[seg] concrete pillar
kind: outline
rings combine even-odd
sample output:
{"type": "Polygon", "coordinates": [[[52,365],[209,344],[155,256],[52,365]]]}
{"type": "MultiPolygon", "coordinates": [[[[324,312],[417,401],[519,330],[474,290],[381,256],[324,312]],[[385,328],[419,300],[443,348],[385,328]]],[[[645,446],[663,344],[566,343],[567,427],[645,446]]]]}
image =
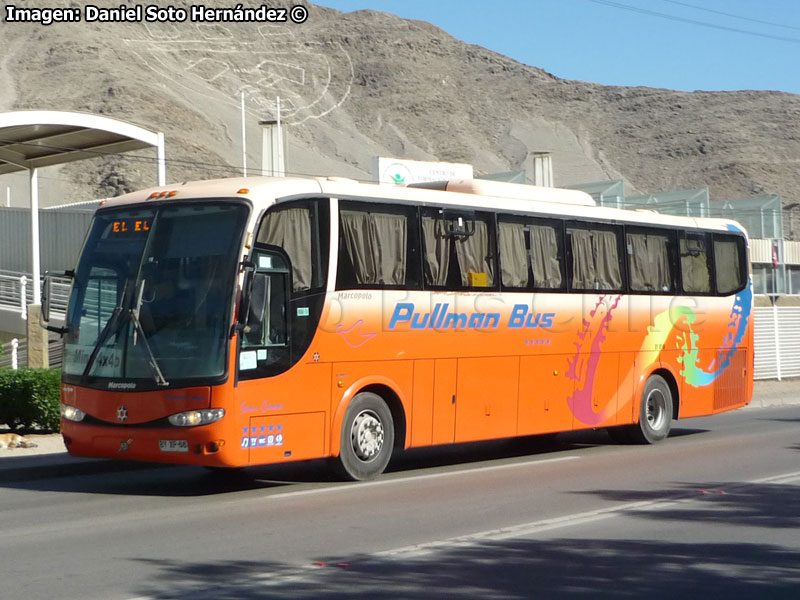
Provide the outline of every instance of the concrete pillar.
{"type": "Polygon", "coordinates": [[[27,308],[28,315],[27,324],[27,350],[28,356],[27,360],[29,368],[49,368],[48,343],[48,332],[40,326],[41,305],[37,304],[30,304],[27,308]]]}

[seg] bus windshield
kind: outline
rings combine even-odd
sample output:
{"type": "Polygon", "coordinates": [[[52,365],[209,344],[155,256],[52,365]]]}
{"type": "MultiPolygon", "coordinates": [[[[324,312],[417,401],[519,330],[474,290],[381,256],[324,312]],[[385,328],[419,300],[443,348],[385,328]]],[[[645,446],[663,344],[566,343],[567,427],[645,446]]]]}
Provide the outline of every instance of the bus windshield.
{"type": "Polygon", "coordinates": [[[217,379],[225,375],[226,342],[229,332],[234,279],[248,208],[240,203],[198,203],[142,208],[124,208],[100,212],[95,216],[76,273],[67,314],[63,371],[65,381],[87,385],[94,383],[124,390],[162,387],[182,380],[217,379]]]}

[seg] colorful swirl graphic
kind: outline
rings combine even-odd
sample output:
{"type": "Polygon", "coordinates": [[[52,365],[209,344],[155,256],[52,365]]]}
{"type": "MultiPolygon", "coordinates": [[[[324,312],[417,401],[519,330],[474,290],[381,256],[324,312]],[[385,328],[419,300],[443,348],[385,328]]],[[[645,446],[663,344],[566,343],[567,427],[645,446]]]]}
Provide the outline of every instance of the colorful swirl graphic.
{"type": "Polygon", "coordinates": [[[577,333],[576,352],[574,357],[568,360],[568,370],[566,376],[576,382],[584,382],[579,389],[577,384],[574,392],[568,399],[568,406],[573,413],[581,422],[592,425],[600,423],[607,419],[617,407],[608,404],[599,412],[594,411],[592,401],[594,384],[601,358],[601,347],[606,338],[606,334],[613,316],[613,312],[619,304],[621,296],[601,296],[589,316],[589,320],[583,320],[583,328],[577,333]],[[581,353],[588,339],[590,348],[581,353]]]}

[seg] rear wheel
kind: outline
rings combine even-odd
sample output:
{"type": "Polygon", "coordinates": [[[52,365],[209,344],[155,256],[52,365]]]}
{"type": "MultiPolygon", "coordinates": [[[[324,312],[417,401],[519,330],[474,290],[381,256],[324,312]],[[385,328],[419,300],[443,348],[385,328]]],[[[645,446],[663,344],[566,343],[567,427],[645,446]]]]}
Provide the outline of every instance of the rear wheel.
{"type": "Polygon", "coordinates": [[[373,478],[383,472],[387,465],[392,453],[394,442],[394,425],[391,412],[382,397],[370,392],[362,392],[355,396],[345,414],[342,425],[338,467],[342,475],[352,480],[364,480],[373,478]]]}
{"type": "Polygon", "coordinates": [[[648,380],[642,395],[640,406],[639,422],[628,430],[631,440],[637,443],[648,444],[653,444],[666,438],[670,432],[673,410],[673,402],[671,390],[665,379],[658,375],[653,375],[648,380]]]}

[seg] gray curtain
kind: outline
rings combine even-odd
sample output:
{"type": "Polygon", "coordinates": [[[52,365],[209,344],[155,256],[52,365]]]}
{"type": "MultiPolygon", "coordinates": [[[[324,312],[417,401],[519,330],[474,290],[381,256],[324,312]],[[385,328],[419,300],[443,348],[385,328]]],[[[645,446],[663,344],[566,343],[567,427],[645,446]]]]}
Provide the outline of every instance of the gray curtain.
{"type": "Polygon", "coordinates": [[[628,234],[628,244],[630,248],[630,263],[631,289],[637,291],[656,291],[665,292],[671,289],[671,281],[667,243],[668,239],[664,236],[637,234],[628,234]]]}
{"type": "MultiPolygon", "coordinates": [[[[710,277],[707,258],[707,254],[704,245],[698,245],[697,243],[689,244],[686,239],[681,239],[680,243],[681,255],[681,263],[683,287],[686,292],[696,292],[703,293],[710,292],[710,277]]],[[[702,240],[698,243],[703,244],[702,240]]]]}
{"type": "Polygon", "coordinates": [[[571,233],[571,238],[573,257],[573,288],[580,289],[611,290],[621,288],[622,284],[616,233],[607,231],[574,229],[571,233]]]}
{"type": "Polygon", "coordinates": [[[715,240],[714,245],[715,269],[718,293],[729,293],[739,288],[742,282],[738,248],[736,242],[719,241],[715,240]]]}
{"type": "Polygon", "coordinates": [[[486,273],[486,286],[492,286],[494,282],[494,277],[492,261],[489,255],[489,245],[488,228],[486,222],[475,219],[474,224],[475,230],[473,235],[456,238],[456,252],[461,274],[462,285],[469,286],[469,273],[486,273]]]}
{"type": "Polygon", "coordinates": [[[571,231],[571,240],[573,272],[572,287],[576,289],[594,289],[596,280],[595,265],[592,247],[592,237],[589,231],[585,230],[576,229],[571,231]]]}
{"type": "Polygon", "coordinates": [[[450,250],[450,238],[445,237],[442,220],[430,217],[422,217],[422,224],[426,270],[426,282],[431,285],[442,286],[446,284],[449,266],[450,250]]]}
{"type": "Polygon", "coordinates": [[[401,215],[342,210],[340,219],[341,233],[353,265],[357,282],[363,284],[404,285],[406,277],[407,235],[407,221],[405,216],[401,215]]]}
{"type": "Polygon", "coordinates": [[[521,288],[528,287],[529,275],[525,242],[525,226],[520,223],[513,223],[499,222],[499,248],[501,273],[503,285],[510,287],[521,288]]]}
{"type": "Polygon", "coordinates": [[[259,230],[257,242],[280,246],[285,250],[291,261],[294,291],[308,290],[311,286],[312,272],[311,241],[311,223],[309,210],[305,208],[290,208],[267,214],[259,230]]]}
{"type": "Polygon", "coordinates": [[[530,227],[531,237],[531,260],[534,276],[535,286],[543,288],[561,288],[562,280],[558,250],[555,228],[548,226],[541,226],[535,225],[530,227]]]}

